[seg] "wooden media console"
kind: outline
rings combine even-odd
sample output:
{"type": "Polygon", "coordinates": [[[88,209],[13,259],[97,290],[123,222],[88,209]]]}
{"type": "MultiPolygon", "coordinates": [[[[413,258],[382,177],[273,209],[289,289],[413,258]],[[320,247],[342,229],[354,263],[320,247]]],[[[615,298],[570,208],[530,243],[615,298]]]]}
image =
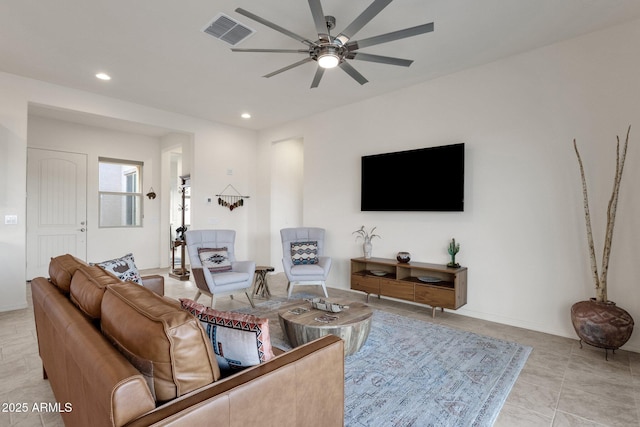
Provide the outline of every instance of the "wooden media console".
{"type": "Polygon", "coordinates": [[[367,293],[367,302],[370,294],[395,298],[428,305],[432,307],[432,314],[435,318],[435,308],[457,309],[467,303],[467,267],[450,268],[445,265],[413,262],[401,263],[393,259],[359,257],[351,259],[351,289],[367,293]]]}

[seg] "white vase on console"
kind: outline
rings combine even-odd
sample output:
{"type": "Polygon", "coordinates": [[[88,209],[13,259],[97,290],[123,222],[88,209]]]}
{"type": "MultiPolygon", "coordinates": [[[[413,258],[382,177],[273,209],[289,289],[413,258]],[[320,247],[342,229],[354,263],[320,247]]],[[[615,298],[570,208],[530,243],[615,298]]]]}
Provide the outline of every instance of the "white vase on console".
{"type": "Polygon", "coordinates": [[[372,250],[372,246],[371,242],[369,238],[367,238],[363,244],[363,248],[364,256],[365,259],[370,259],[371,257],[372,250]]]}
{"type": "Polygon", "coordinates": [[[368,233],[363,225],[357,230],[351,234],[356,234],[356,242],[359,238],[363,238],[363,250],[365,259],[371,259],[372,246],[371,242],[374,237],[381,237],[374,233],[376,227],[373,227],[368,233]]]}

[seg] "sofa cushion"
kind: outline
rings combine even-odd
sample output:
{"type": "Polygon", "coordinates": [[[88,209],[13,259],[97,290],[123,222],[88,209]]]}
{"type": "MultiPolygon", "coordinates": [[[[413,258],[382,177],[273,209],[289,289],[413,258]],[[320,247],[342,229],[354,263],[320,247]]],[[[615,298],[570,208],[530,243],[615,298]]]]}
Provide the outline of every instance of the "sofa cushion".
{"type": "Polygon", "coordinates": [[[71,279],[78,268],[87,264],[69,254],[65,254],[52,258],[49,265],[49,274],[51,282],[59,288],[63,293],[68,294],[70,290],[71,279]]]}
{"type": "Polygon", "coordinates": [[[116,276],[97,266],[80,266],[71,279],[70,292],[70,297],[73,303],[86,315],[92,319],[100,319],[101,315],[101,305],[102,299],[108,285],[122,282],[116,276]]]}
{"type": "Polygon", "coordinates": [[[211,273],[227,272],[232,270],[232,266],[229,258],[227,246],[222,248],[198,248],[198,255],[202,265],[204,268],[208,268],[211,273]]]}
{"type": "Polygon", "coordinates": [[[200,321],[211,341],[214,351],[218,357],[220,366],[224,368],[241,369],[267,361],[274,357],[270,339],[268,319],[264,319],[250,315],[231,312],[218,311],[189,299],[180,299],[183,308],[197,317],[200,321]]]}
{"type": "Polygon", "coordinates": [[[295,265],[318,264],[318,246],[317,241],[307,241],[303,242],[291,242],[291,251],[292,263],[295,265]]]}
{"type": "Polygon", "coordinates": [[[121,257],[97,263],[93,263],[112,273],[123,281],[132,281],[142,286],[142,280],[135,263],[132,253],[129,253],[121,257]]]}
{"type": "Polygon", "coordinates": [[[151,389],[158,403],[165,402],[216,381],[221,375],[209,339],[195,317],[181,309],[177,301],[170,301],[141,286],[133,286],[127,282],[108,286],[103,298],[101,308],[101,327],[104,334],[123,354],[149,378],[151,389]]]}
{"type": "Polygon", "coordinates": [[[243,272],[237,272],[230,271],[226,272],[222,272],[216,273],[214,278],[216,286],[223,286],[225,285],[248,281],[251,276],[249,273],[243,272]]]}

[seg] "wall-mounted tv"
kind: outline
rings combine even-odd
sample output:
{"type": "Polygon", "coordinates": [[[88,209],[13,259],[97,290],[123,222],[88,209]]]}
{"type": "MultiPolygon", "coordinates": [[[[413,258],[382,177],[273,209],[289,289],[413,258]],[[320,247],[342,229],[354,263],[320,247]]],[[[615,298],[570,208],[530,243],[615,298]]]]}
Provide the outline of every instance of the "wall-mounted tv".
{"type": "Polygon", "coordinates": [[[422,211],[459,212],[464,210],[464,186],[465,152],[464,143],[381,154],[363,156],[361,160],[361,211],[422,211]]]}

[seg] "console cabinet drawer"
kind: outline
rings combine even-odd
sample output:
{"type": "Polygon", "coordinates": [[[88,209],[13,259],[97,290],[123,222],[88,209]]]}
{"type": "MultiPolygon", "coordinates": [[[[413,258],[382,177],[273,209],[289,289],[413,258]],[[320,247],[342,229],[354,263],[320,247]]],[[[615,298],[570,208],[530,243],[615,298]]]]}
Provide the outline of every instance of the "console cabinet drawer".
{"type": "Polygon", "coordinates": [[[409,283],[396,280],[380,279],[380,295],[382,295],[401,299],[410,300],[414,300],[414,287],[413,283],[409,283]]]}
{"type": "Polygon", "coordinates": [[[372,293],[378,295],[380,294],[380,280],[379,278],[355,274],[352,275],[351,286],[352,289],[357,290],[368,293],[372,293]]]}
{"type": "Polygon", "coordinates": [[[415,302],[426,304],[435,307],[439,307],[453,309],[457,308],[455,302],[455,293],[454,289],[439,288],[434,286],[428,286],[416,284],[415,287],[415,302]]]}

